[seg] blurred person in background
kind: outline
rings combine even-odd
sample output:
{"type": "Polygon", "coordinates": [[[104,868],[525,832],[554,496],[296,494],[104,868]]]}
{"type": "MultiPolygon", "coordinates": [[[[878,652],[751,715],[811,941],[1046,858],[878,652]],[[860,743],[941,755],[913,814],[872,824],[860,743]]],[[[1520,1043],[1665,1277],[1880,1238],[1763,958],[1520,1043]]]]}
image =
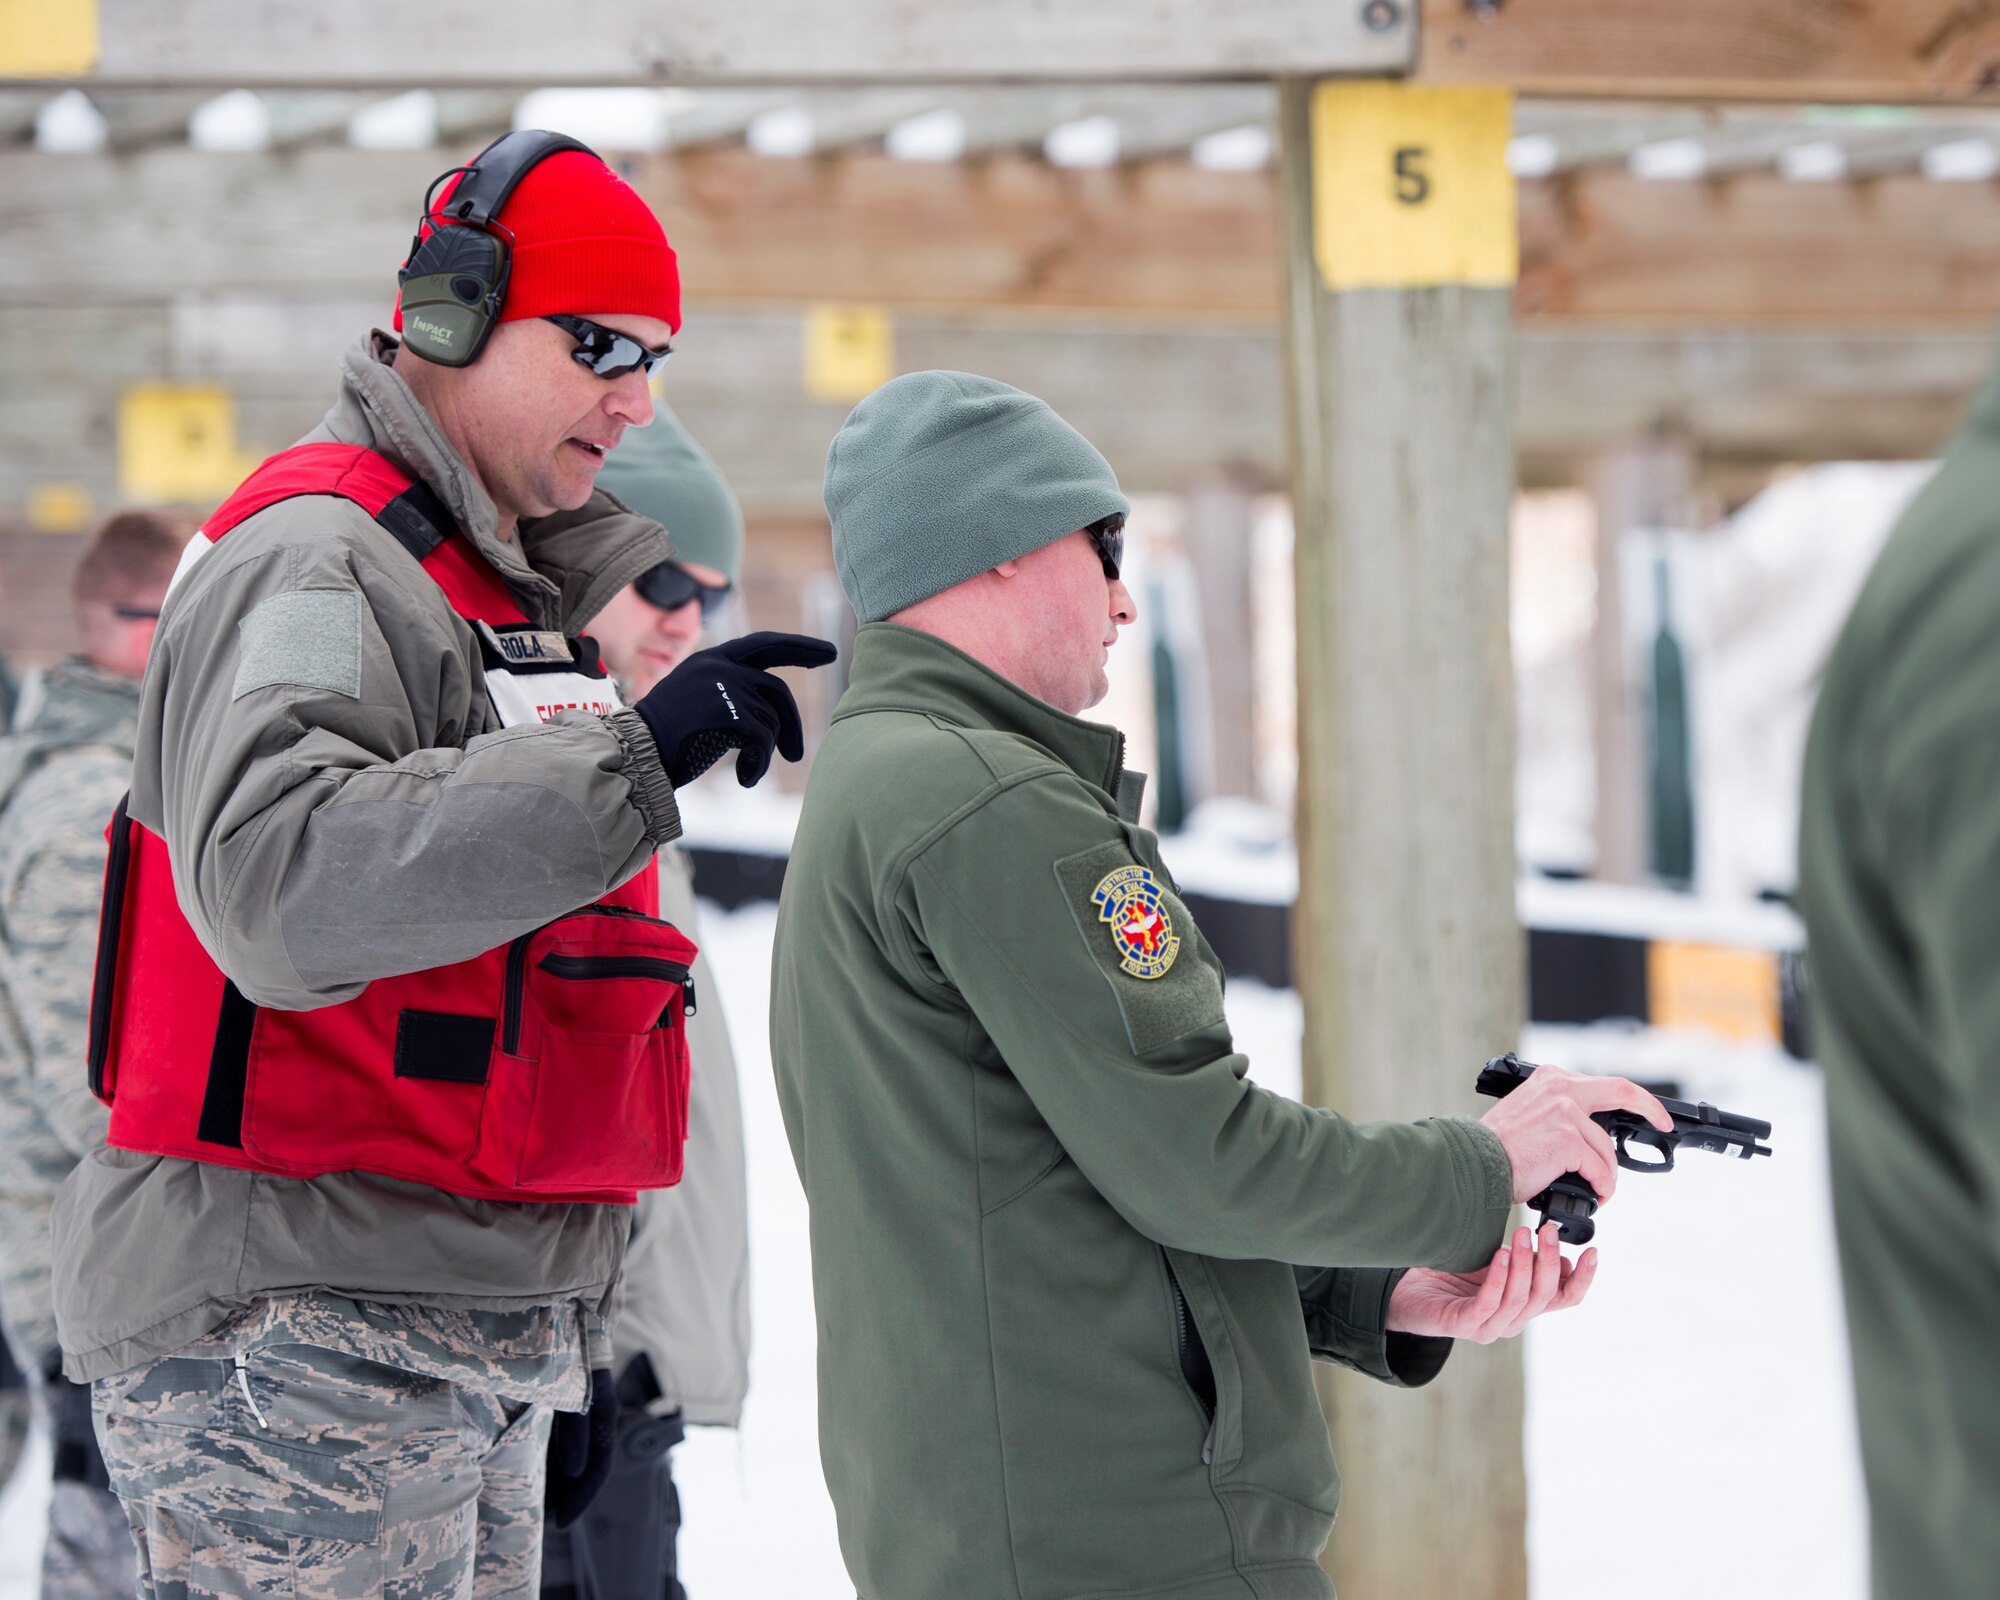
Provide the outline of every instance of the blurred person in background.
{"type": "Polygon", "coordinates": [[[1825,667],[1806,752],[1800,838],[1800,895],[1809,937],[1814,1045],[1826,1075],[1833,1203],[1849,1323],[1877,1600],[1988,1600],[2000,1591],[2000,379],[1995,380],[1884,548],[1825,667]]]}
{"type": "Polygon", "coordinates": [[[1589,1113],[1624,1106],[1666,1127],[1667,1113],[1635,1084],[1543,1070],[1482,1119],[1360,1124],[1253,1085],[1225,1018],[1223,972],[1137,818],[1144,779],[1124,766],[1124,735],[1080,716],[1106,696],[1108,652],[1137,610],[1121,576],[1126,501],[1105,458],[1039,399],[970,373],[899,376],[856,406],[829,450],[825,494],[839,579],[860,620],[849,688],[817,753],[780,901],[773,966],[771,1048],[787,1132],[810,1207],[822,1460],[850,1576],[867,1600],[1008,1600],[1045,1595],[1332,1600],[1316,1558],[1332,1529],[1340,1487],[1310,1369],[1315,1356],[1408,1388],[1435,1380],[1459,1337],[1489,1343],[1584,1298],[1598,1257],[1562,1258],[1554,1229],[1510,1228],[1512,1205],[1575,1170],[1607,1197],[1616,1185],[1613,1145],[1589,1113]]]}
{"type": "MultiPolygon", "coordinates": [[[[546,1530],[542,1581],[544,1600],[685,1600],[675,1553],[682,1512],[668,1457],[687,1425],[738,1426],[747,1389],[750,1329],[747,1197],[742,1115],[737,1070],[720,998],[704,955],[693,963],[697,1007],[687,1026],[692,1067],[685,1171],[679,1186],[643,1193],[636,1208],[612,1344],[619,1404],[618,1449],[611,1477],[585,1517],[568,1530],[546,1530]]],[[[598,477],[599,487],[667,530],[675,553],[613,596],[589,626],[607,668],[630,699],[644,695],[693,651],[738,584],[744,537],[742,511],[718,468],[658,399],[652,424],[629,431],[598,477]]],[[[662,916],[703,945],[688,858],[671,844],[656,856],[662,916]]]]}
{"type": "Polygon", "coordinates": [[[64,1177],[104,1139],[107,1110],[90,1092],[85,1067],[88,1018],[107,851],[104,824],[130,783],[142,680],[168,583],[194,524],[163,512],[131,509],[111,517],[89,542],[73,577],[73,600],[79,651],[42,675],[39,695],[11,736],[0,741],[0,1313],[21,1366],[36,1375],[54,1446],[54,1477],[42,1574],[45,1600],[102,1600],[134,1591],[134,1552],[124,1513],[109,1487],[91,1425],[89,1388],[63,1379],[50,1289],[52,1204],[64,1177]]]}
{"type": "Polygon", "coordinates": [[[768,634],[697,652],[628,708],[582,631],[612,595],[673,553],[664,529],[597,491],[597,474],[626,431],[652,420],[648,378],[682,323],[676,255],[646,201],[596,154],[556,133],[517,129],[427,189],[388,332],[366,331],[344,355],[329,413],[302,442],[264,462],[204,523],[171,585],[142,692],[130,800],[115,826],[91,1045],[92,1076],[111,1109],[106,1142],[66,1179],[53,1215],[54,1300],[67,1375],[90,1381],[103,1459],[132,1526],[147,1600],[246,1594],[526,1600],[537,1592],[544,1520],[572,1524],[612,1471],[617,1407],[609,1329],[637,1192],[680,1179],[688,1080],[682,1028],[691,945],[656,914],[655,850],[681,830],[674,792],[728,755],[746,787],[804,748],[792,692],[767,667],[829,661],[824,643],[768,634]]]}

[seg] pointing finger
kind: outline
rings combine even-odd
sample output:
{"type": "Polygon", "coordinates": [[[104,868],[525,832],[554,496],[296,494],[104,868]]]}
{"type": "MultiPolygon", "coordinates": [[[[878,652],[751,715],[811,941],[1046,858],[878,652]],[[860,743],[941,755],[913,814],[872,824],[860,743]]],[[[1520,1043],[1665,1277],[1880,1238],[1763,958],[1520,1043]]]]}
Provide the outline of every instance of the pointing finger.
{"type": "Polygon", "coordinates": [[[715,647],[736,661],[755,668],[791,667],[814,668],[829,664],[837,658],[837,649],[831,642],[811,636],[767,631],[749,634],[715,647]]]}

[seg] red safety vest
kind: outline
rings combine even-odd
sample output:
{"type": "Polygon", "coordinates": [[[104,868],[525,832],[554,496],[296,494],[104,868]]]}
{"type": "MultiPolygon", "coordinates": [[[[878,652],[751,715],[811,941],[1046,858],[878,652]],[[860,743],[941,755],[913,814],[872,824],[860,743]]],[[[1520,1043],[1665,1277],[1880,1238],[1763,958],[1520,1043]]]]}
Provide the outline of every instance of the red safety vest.
{"type": "MultiPolygon", "coordinates": [[[[179,907],[165,841],[129,818],[123,803],[113,820],[89,1034],[90,1085],[111,1107],[111,1146],[301,1178],[354,1169],[415,1181],[463,1196],[507,1201],[633,1203],[637,1192],[680,1180],[690,1081],[684,1017],[692,1005],[693,943],[658,916],[657,876],[647,869],[597,902],[465,962],[373,981],[353,1000],[301,1012],[260,1007],[247,1000],[216,964],[179,907]]],[[[260,510],[295,495],[335,495],[357,503],[404,545],[482,638],[489,694],[504,724],[528,722],[576,705],[604,711],[619,706],[591,643],[537,630],[433,494],[379,455],[356,446],[300,445],[265,462],[202,528],[208,545],[260,510]]]]}

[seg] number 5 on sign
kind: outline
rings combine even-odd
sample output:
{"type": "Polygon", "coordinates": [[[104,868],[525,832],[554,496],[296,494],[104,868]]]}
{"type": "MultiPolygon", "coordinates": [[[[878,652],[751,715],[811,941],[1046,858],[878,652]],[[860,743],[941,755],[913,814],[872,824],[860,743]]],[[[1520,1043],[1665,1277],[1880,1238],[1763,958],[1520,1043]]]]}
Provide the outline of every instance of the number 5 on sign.
{"type": "Polygon", "coordinates": [[[1519,273],[1514,181],[1505,161],[1512,123],[1511,95],[1500,89],[1406,87],[1396,83],[1335,81],[1321,84],[1314,91],[1311,122],[1315,255],[1323,279],[1330,290],[1451,285],[1507,286],[1519,273]]]}

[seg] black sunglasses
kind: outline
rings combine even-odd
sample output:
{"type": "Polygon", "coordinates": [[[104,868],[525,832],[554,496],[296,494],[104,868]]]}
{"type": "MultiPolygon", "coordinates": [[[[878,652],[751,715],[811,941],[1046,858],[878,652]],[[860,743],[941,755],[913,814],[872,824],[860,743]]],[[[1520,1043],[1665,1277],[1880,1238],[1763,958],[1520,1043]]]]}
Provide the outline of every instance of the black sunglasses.
{"type": "Polygon", "coordinates": [[[1104,574],[1108,580],[1118,580],[1122,565],[1125,514],[1115,513],[1089,525],[1084,529],[1103,565],[1104,574]]]}
{"type": "Polygon", "coordinates": [[[149,608],[119,605],[113,607],[113,614],[117,619],[126,621],[159,620],[162,612],[157,608],[149,608]]]}
{"type": "Polygon", "coordinates": [[[635,591],[651,605],[669,611],[678,609],[691,601],[699,600],[702,618],[705,623],[720,609],[732,592],[728,582],[718,586],[704,585],[672,560],[658,564],[641,575],[634,582],[635,591]]]}
{"type": "Polygon", "coordinates": [[[618,331],[571,314],[547,314],[541,319],[556,325],[577,341],[572,358],[606,381],[621,378],[637,370],[648,374],[673,353],[671,344],[652,349],[618,331]]]}

